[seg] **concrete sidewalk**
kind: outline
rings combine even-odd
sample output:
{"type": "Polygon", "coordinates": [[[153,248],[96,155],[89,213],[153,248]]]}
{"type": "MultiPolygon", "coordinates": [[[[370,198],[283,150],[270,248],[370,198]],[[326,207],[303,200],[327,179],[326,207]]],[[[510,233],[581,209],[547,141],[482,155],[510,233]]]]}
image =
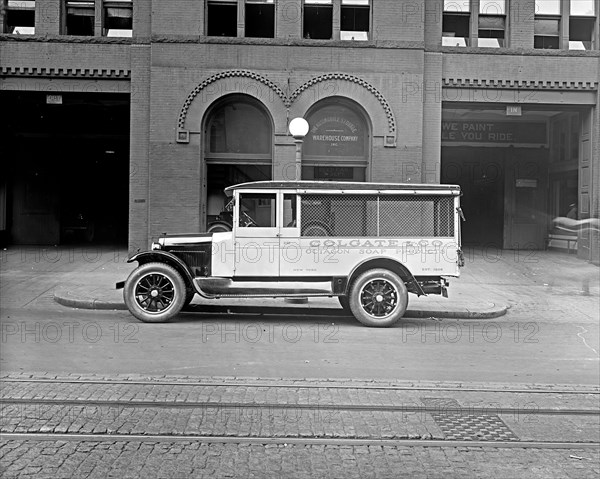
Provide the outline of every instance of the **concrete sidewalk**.
{"type": "MultiPolygon", "coordinates": [[[[511,306],[544,302],[543,295],[584,296],[598,296],[599,271],[597,267],[568,254],[548,251],[511,251],[494,249],[465,249],[466,266],[461,270],[461,278],[450,278],[449,299],[434,294],[423,298],[410,295],[406,317],[421,318],[442,318],[487,319],[504,315],[511,306]]],[[[0,253],[2,304],[15,306],[29,304],[42,294],[53,294],[55,301],[65,306],[86,309],[125,310],[121,290],[115,290],[115,283],[124,280],[138,264],[127,263],[127,249],[108,246],[62,246],[58,247],[10,247],[0,253]]],[[[308,304],[292,304],[280,299],[240,299],[206,300],[196,296],[190,310],[208,312],[282,314],[293,310],[292,314],[329,315],[345,315],[336,298],[310,298],[308,304]]]]}

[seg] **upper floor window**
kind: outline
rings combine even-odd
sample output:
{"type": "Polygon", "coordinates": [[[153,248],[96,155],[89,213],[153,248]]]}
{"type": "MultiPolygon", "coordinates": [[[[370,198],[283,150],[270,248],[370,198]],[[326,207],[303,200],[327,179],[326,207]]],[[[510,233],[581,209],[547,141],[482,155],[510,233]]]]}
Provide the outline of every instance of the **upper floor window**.
{"type": "Polygon", "coordinates": [[[543,49],[560,49],[560,21],[561,5],[560,0],[535,0],[534,33],[534,48],[543,49]]]}
{"type": "Polygon", "coordinates": [[[210,36],[237,37],[237,0],[208,0],[207,5],[207,35],[210,36]]]}
{"type": "Polygon", "coordinates": [[[275,13],[274,0],[246,0],[245,5],[245,37],[275,38],[275,13]]]}
{"type": "Polygon", "coordinates": [[[561,0],[535,0],[535,10],[534,15],[560,15],[561,7],[561,0]]]}
{"type": "Polygon", "coordinates": [[[478,47],[492,47],[496,48],[505,46],[506,15],[505,8],[505,0],[480,0],[480,9],[478,19],[478,47]]]}
{"type": "Polygon", "coordinates": [[[469,41],[470,19],[470,0],[444,0],[444,6],[442,24],[442,46],[468,46],[469,41]]]}
{"type": "Polygon", "coordinates": [[[66,35],[94,36],[95,31],[95,1],[73,0],[66,0],[66,35]]]}
{"type": "Polygon", "coordinates": [[[6,7],[6,33],[12,34],[29,35],[35,33],[35,1],[13,0],[8,0],[6,7]]]}
{"type": "Polygon", "coordinates": [[[333,0],[304,0],[303,19],[303,37],[313,39],[331,39],[333,35],[332,21],[333,17],[333,0]]]}
{"type": "Polygon", "coordinates": [[[103,35],[110,37],[132,37],[133,19],[133,9],[132,0],[111,0],[104,2],[104,16],[103,35]]]}
{"type": "Polygon", "coordinates": [[[369,40],[370,14],[369,0],[342,0],[341,5],[341,17],[340,40],[369,40]]]}
{"type": "Polygon", "coordinates": [[[593,41],[595,35],[594,33],[596,22],[594,0],[571,0],[570,8],[569,29],[569,49],[578,50],[590,50],[594,48],[593,41]]]}

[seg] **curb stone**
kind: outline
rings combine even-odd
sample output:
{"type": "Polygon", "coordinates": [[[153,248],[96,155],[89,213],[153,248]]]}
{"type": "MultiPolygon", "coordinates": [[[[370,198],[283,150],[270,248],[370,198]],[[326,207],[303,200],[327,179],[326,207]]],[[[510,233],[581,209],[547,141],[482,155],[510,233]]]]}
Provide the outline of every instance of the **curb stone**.
{"type": "MultiPolygon", "coordinates": [[[[407,309],[404,318],[425,319],[435,318],[454,319],[491,319],[500,317],[505,315],[510,307],[494,303],[488,303],[487,307],[477,311],[465,308],[464,310],[431,310],[407,309]]],[[[80,309],[97,310],[128,310],[123,301],[110,301],[93,298],[85,298],[67,290],[57,290],[54,294],[54,301],[64,306],[80,309]]],[[[321,313],[330,315],[343,317],[347,316],[342,309],[332,308],[311,308],[301,304],[288,304],[287,307],[269,308],[261,307],[259,312],[263,314],[285,314],[285,310],[305,308],[312,314],[317,314],[321,313]]],[[[244,312],[253,313],[256,307],[250,306],[244,307],[228,305],[224,303],[216,305],[199,305],[193,303],[188,311],[207,312],[217,312],[221,309],[228,313],[244,312]]]]}

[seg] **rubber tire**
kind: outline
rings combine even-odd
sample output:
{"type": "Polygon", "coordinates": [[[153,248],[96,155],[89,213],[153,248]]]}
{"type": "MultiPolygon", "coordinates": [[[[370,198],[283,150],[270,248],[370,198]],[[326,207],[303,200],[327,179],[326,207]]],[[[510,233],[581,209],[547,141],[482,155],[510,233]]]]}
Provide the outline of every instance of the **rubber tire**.
{"type": "Polygon", "coordinates": [[[357,320],[363,324],[370,327],[388,327],[392,325],[402,318],[408,306],[408,292],[404,281],[395,273],[386,269],[379,268],[364,272],[354,281],[350,289],[349,302],[352,313],[357,320]],[[388,282],[395,288],[397,295],[397,304],[389,315],[379,318],[370,314],[362,307],[360,295],[363,288],[368,282],[379,278],[388,282]]]}
{"type": "Polygon", "coordinates": [[[349,300],[348,296],[338,296],[338,299],[341,306],[344,310],[346,312],[350,314],[352,314],[351,308],[350,307],[349,300]]]}
{"type": "Polygon", "coordinates": [[[143,322],[154,323],[168,322],[180,312],[186,300],[187,295],[186,293],[187,289],[184,281],[180,274],[172,267],[163,263],[152,262],[140,266],[133,271],[126,280],[123,293],[124,301],[132,315],[143,322]],[[170,305],[164,310],[159,313],[149,313],[140,306],[135,298],[135,289],[139,281],[148,274],[160,274],[164,276],[172,283],[174,291],[174,298],[170,305]]]}
{"type": "Polygon", "coordinates": [[[208,233],[223,232],[228,232],[232,230],[232,229],[229,224],[223,223],[214,223],[209,227],[207,231],[208,233]]]}

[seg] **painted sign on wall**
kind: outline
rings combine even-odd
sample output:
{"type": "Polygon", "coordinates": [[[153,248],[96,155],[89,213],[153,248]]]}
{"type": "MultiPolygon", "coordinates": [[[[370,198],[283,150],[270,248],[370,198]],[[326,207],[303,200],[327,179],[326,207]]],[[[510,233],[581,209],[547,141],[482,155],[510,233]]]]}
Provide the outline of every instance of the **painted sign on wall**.
{"type": "Polygon", "coordinates": [[[526,123],[518,122],[470,121],[442,121],[442,142],[471,143],[518,144],[526,144],[547,145],[547,130],[545,122],[530,122],[526,123]]]}
{"type": "Polygon", "coordinates": [[[359,117],[350,109],[337,105],[330,105],[319,110],[309,117],[310,129],[304,140],[304,155],[321,157],[326,156],[341,156],[360,157],[365,155],[365,127],[359,117]]]}

